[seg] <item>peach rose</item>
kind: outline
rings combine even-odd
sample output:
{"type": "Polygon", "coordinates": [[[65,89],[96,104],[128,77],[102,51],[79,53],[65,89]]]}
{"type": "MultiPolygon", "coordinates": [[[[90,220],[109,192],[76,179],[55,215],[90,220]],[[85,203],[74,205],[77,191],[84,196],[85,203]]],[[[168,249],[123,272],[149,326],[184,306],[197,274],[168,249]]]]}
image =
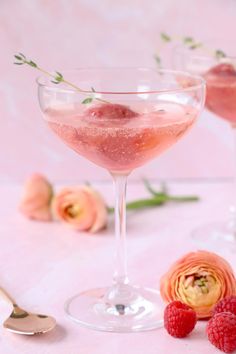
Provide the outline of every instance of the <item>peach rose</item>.
{"type": "Polygon", "coordinates": [[[52,220],[52,216],[50,206],[53,195],[53,189],[51,185],[45,177],[39,174],[35,173],[26,181],[24,188],[23,196],[20,203],[19,208],[20,212],[27,217],[35,220],[44,221],[48,221],[52,220]]]}
{"type": "Polygon", "coordinates": [[[211,316],[212,307],[221,299],[227,296],[236,295],[236,280],[232,269],[229,263],[221,257],[213,253],[205,251],[190,252],[184,256],[172,265],[168,272],[162,277],[160,287],[161,295],[166,302],[170,302],[174,300],[179,300],[193,308],[196,312],[199,319],[207,318],[211,316]]]}
{"type": "Polygon", "coordinates": [[[82,231],[89,231],[94,233],[104,228],[107,224],[108,214],[107,210],[106,205],[102,197],[97,191],[92,188],[88,186],[76,186],[78,187],[64,188],[60,193],[55,196],[53,203],[53,210],[57,218],[69,224],[76,229],[82,231]]]}

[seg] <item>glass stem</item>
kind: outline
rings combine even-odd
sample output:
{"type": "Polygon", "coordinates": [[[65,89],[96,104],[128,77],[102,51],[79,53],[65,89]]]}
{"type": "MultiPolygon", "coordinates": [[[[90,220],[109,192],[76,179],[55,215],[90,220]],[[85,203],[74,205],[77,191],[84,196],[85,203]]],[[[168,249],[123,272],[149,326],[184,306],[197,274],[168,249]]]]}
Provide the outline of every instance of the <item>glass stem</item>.
{"type": "Polygon", "coordinates": [[[233,232],[234,232],[235,238],[236,240],[236,126],[233,126],[232,124],[232,128],[234,140],[234,144],[233,155],[234,153],[233,159],[234,157],[233,166],[233,183],[232,200],[230,208],[230,227],[233,232]]]}
{"type": "Polygon", "coordinates": [[[129,282],[127,274],[127,261],[126,238],[126,193],[127,179],[127,175],[116,175],[112,175],[114,181],[115,189],[115,229],[116,243],[115,264],[115,268],[113,278],[114,285],[118,286],[127,285],[129,282]]]}

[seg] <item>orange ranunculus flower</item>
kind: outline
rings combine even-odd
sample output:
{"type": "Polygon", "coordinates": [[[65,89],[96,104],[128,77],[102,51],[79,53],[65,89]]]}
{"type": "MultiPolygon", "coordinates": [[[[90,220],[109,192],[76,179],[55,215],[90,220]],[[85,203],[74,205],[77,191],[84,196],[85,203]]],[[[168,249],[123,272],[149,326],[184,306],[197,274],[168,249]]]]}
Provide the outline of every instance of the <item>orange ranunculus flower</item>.
{"type": "Polygon", "coordinates": [[[71,187],[65,188],[55,196],[53,203],[53,210],[56,217],[60,220],[70,225],[76,229],[82,231],[88,231],[93,233],[97,232],[102,229],[107,225],[108,215],[107,208],[105,202],[100,194],[96,190],[91,187],[87,186],[78,186],[76,187],[71,187]]]}
{"type": "Polygon", "coordinates": [[[37,173],[35,173],[26,181],[22,198],[20,202],[19,209],[22,214],[31,219],[42,221],[48,221],[52,220],[51,210],[50,206],[53,195],[53,190],[52,186],[45,177],[37,173]]]}
{"type": "Polygon", "coordinates": [[[184,256],[172,265],[168,272],[162,277],[160,287],[161,295],[166,302],[170,302],[175,300],[179,300],[193,308],[196,312],[199,319],[209,318],[213,307],[218,301],[227,296],[236,295],[236,280],[232,269],[229,263],[224,259],[216,254],[205,251],[190,252],[184,256]]]}

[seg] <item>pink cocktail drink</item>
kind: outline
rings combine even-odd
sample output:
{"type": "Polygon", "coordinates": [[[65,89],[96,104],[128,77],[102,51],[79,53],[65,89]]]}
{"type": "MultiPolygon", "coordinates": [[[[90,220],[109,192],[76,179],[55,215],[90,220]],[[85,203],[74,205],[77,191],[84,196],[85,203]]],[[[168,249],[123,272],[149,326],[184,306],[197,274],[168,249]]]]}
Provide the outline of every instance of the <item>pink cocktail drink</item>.
{"type": "Polygon", "coordinates": [[[206,107],[211,111],[220,117],[227,120],[232,124],[235,125],[236,121],[236,71],[233,65],[229,64],[220,64],[213,67],[206,73],[204,75],[207,85],[206,107]]]}
{"type": "Polygon", "coordinates": [[[73,84],[73,89],[64,85],[55,86],[51,81],[44,78],[39,79],[39,101],[47,124],[60,139],[78,154],[106,169],[112,174],[116,192],[115,205],[115,223],[116,245],[115,268],[111,287],[91,289],[73,296],[66,302],[65,311],[72,320],[84,326],[98,330],[122,332],[134,332],[157,328],[163,325],[162,318],[163,314],[162,305],[159,294],[156,290],[132,285],[129,280],[127,272],[126,247],[126,203],[125,198],[127,177],[131,171],[163,153],[167,149],[177,142],[192,126],[199,115],[204,103],[205,93],[205,85],[203,79],[186,73],[140,68],[108,68],[104,69],[85,69],[69,72],[65,75],[79,83],[79,88],[73,84]]]}
{"type": "Polygon", "coordinates": [[[140,104],[132,105],[132,109],[129,107],[121,105],[116,109],[118,105],[112,104],[96,104],[89,108],[84,108],[83,105],[65,105],[47,109],[45,113],[46,118],[51,129],[69,146],[79,154],[114,173],[128,173],[134,169],[142,165],[154,157],[159,155],[181,138],[184,133],[191,127],[197,117],[198,111],[192,107],[170,102],[164,102],[156,104],[140,104]]]}
{"type": "MultiPolygon", "coordinates": [[[[214,50],[202,46],[194,50],[185,47],[176,47],[174,58],[175,68],[187,70],[192,73],[200,75],[206,80],[206,100],[205,105],[207,109],[218,117],[225,120],[231,125],[236,148],[236,56],[227,56],[222,50],[214,50]]],[[[234,179],[235,183],[234,192],[228,220],[224,221],[216,221],[212,223],[206,224],[199,227],[193,231],[193,238],[205,245],[208,239],[210,247],[214,241],[221,242],[232,242],[235,248],[236,238],[236,206],[235,202],[236,182],[236,164],[235,166],[234,179]]],[[[228,46],[227,52],[234,48],[234,43],[229,43],[225,40],[222,44],[226,47],[228,46]]]]}

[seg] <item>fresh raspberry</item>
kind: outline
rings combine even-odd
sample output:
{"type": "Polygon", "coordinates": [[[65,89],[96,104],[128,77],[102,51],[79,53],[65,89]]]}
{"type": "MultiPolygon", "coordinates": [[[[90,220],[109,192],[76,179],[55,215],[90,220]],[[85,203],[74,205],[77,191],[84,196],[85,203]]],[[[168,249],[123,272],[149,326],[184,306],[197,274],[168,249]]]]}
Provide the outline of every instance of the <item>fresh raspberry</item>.
{"type": "Polygon", "coordinates": [[[86,115],[89,116],[97,118],[105,118],[114,119],[131,118],[137,116],[137,113],[133,111],[128,107],[124,105],[116,104],[104,103],[92,107],[90,108],[86,111],[86,115]]]}
{"type": "Polygon", "coordinates": [[[230,297],[226,297],[217,303],[213,310],[213,315],[217,314],[215,313],[227,312],[234,313],[232,314],[236,315],[236,296],[228,296],[230,297]]]}
{"type": "Polygon", "coordinates": [[[207,73],[208,74],[212,74],[222,76],[232,76],[236,75],[236,71],[233,65],[232,64],[222,63],[211,68],[207,73]]]}
{"type": "Polygon", "coordinates": [[[196,324],[197,320],[196,312],[193,310],[188,306],[179,301],[172,301],[166,308],[164,312],[164,325],[168,333],[172,336],[178,338],[182,338],[188,335],[194,328],[196,324]]]}
{"type": "Polygon", "coordinates": [[[229,353],[233,352],[236,348],[236,317],[234,314],[227,312],[222,312],[214,315],[208,323],[206,331],[207,331],[207,335],[210,342],[216,347],[225,353],[229,353]]]}

